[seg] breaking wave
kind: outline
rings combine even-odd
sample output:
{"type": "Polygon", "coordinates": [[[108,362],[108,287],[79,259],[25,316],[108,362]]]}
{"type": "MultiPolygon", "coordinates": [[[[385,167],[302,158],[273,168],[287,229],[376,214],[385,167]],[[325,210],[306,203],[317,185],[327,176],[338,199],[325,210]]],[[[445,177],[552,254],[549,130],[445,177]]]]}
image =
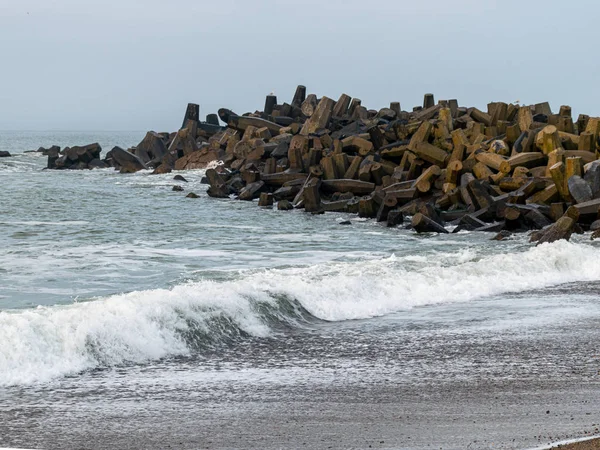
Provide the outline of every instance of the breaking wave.
{"type": "Polygon", "coordinates": [[[173,288],[132,292],[65,306],[38,307],[34,309],[0,312],[0,385],[29,384],[91,369],[152,360],[179,355],[190,355],[214,345],[234,344],[239,339],[275,337],[282,326],[300,326],[310,320],[337,321],[371,318],[424,305],[475,300],[483,297],[537,289],[575,281],[600,280],[600,249],[591,245],[556,242],[506,254],[487,255],[468,249],[461,252],[440,252],[426,257],[417,255],[321,264],[311,266],[247,271],[234,280],[218,281],[203,280],[180,285],[173,288]]]}

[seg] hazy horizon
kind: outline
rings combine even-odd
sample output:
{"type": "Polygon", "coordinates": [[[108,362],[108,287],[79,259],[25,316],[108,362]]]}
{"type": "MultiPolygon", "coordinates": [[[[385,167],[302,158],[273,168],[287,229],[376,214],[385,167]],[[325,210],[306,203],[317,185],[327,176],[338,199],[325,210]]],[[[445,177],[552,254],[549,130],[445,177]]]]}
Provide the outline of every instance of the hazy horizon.
{"type": "Polygon", "coordinates": [[[579,113],[600,115],[599,95],[595,74],[600,66],[593,44],[600,35],[594,22],[600,11],[600,4],[590,1],[572,2],[567,10],[556,1],[518,2],[514,0],[479,2],[474,0],[415,2],[382,1],[376,4],[356,0],[320,2],[311,0],[296,4],[271,0],[261,2],[176,0],[168,5],[156,0],[145,1],[143,7],[130,0],[86,1],[60,0],[52,5],[42,0],[0,1],[0,37],[5,46],[0,97],[0,130],[29,131],[123,131],[144,130],[171,131],[179,128],[187,102],[200,104],[202,117],[225,106],[241,114],[263,108],[265,95],[274,90],[280,103],[291,100],[296,86],[303,83],[309,92],[337,99],[342,92],[361,99],[366,107],[376,109],[389,105],[389,101],[400,101],[404,111],[422,103],[423,93],[433,92],[436,100],[457,98],[460,105],[484,107],[492,101],[531,103],[549,101],[555,112],[563,103],[572,106],[575,119],[579,113]]]}

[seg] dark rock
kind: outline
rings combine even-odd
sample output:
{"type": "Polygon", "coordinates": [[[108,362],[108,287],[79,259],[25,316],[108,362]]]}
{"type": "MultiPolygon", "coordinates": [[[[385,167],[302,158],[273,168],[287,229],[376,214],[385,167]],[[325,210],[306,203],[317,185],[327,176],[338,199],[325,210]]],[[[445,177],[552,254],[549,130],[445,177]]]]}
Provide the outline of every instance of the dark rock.
{"type": "Polygon", "coordinates": [[[576,175],[569,177],[567,184],[569,192],[577,204],[587,202],[593,199],[593,193],[589,183],[582,178],[576,175]]]}
{"type": "Polygon", "coordinates": [[[512,232],[507,230],[502,230],[495,236],[490,239],[491,240],[501,241],[504,240],[512,235],[512,232]]]}
{"type": "Polygon", "coordinates": [[[11,157],[11,154],[7,151],[0,151],[0,157],[11,157]]]}
{"type": "Polygon", "coordinates": [[[293,208],[293,206],[290,201],[283,199],[285,200],[280,200],[277,205],[277,209],[285,211],[294,209],[293,208]]]}
{"type": "Polygon", "coordinates": [[[241,191],[239,195],[239,199],[249,201],[259,197],[261,193],[265,186],[265,182],[261,181],[251,183],[247,184],[241,191]]]}
{"type": "Polygon", "coordinates": [[[158,174],[164,174],[172,172],[172,168],[169,164],[165,163],[164,163],[156,167],[152,173],[153,175],[158,174]]]}
{"type": "MultiPolygon", "coordinates": [[[[65,169],[80,170],[90,168],[89,163],[95,160],[100,161],[101,146],[96,143],[83,146],[79,146],[67,147],[59,152],[59,147],[55,146],[47,150],[43,150],[48,157],[47,169],[65,169]]],[[[94,167],[98,167],[98,162],[94,162],[94,167]]]]}
{"type": "Polygon", "coordinates": [[[387,219],[387,225],[388,227],[392,227],[397,226],[403,223],[404,219],[404,215],[401,211],[397,210],[392,210],[388,212],[387,219]]]}
{"type": "Polygon", "coordinates": [[[61,148],[58,146],[54,145],[47,149],[43,147],[41,147],[36,151],[41,153],[45,156],[47,156],[52,153],[56,153],[60,152],[61,148]]]}
{"type": "Polygon", "coordinates": [[[235,176],[234,176],[226,182],[228,188],[230,193],[232,193],[237,194],[244,188],[245,184],[241,177],[242,176],[237,175],[235,176]]]}
{"type": "Polygon", "coordinates": [[[111,166],[116,168],[122,173],[133,173],[147,168],[143,162],[136,156],[117,146],[106,154],[106,162],[111,166]]]}
{"type": "Polygon", "coordinates": [[[97,158],[92,160],[88,163],[88,168],[91,169],[102,169],[110,167],[107,163],[97,158]]]}
{"type": "Polygon", "coordinates": [[[179,175],[175,175],[173,179],[178,181],[187,182],[188,182],[183,176],[179,175]]]}
{"type": "Polygon", "coordinates": [[[78,161],[68,166],[68,169],[71,170],[82,170],[89,169],[88,164],[82,161],[78,161]]]}
{"type": "Polygon", "coordinates": [[[337,224],[339,225],[350,225],[352,224],[351,221],[347,220],[343,221],[342,221],[337,224]]]}
{"type": "Polygon", "coordinates": [[[444,233],[448,233],[448,231],[442,226],[430,218],[421,213],[418,213],[413,216],[412,221],[412,225],[413,229],[419,233],[431,232],[444,233]]]}
{"type": "Polygon", "coordinates": [[[262,192],[259,198],[259,202],[258,206],[265,207],[271,207],[273,204],[273,195],[272,193],[262,192]]]}
{"type": "Polygon", "coordinates": [[[99,159],[101,151],[101,146],[97,143],[84,146],[78,146],[68,147],[64,149],[61,153],[67,156],[67,159],[74,163],[79,162],[89,163],[92,159],[99,159]]]}
{"type": "Polygon", "coordinates": [[[200,197],[196,194],[192,192],[191,192],[186,195],[186,198],[198,198],[200,197]]]}
{"type": "Polygon", "coordinates": [[[56,164],[59,157],[60,147],[56,146],[54,146],[47,150],[44,150],[43,154],[48,156],[47,167],[49,169],[55,169],[57,168],[57,164],[56,164]]]}
{"type": "Polygon", "coordinates": [[[173,191],[182,191],[184,190],[182,186],[176,185],[175,184],[172,188],[173,191]]]}
{"type": "Polygon", "coordinates": [[[135,147],[134,154],[145,164],[150,167],[158,167],[162,163],[164,158],[167,153],[167,148],[161,135],[153,131],[149,131],[141,142],[135,147]]]}
{"type": "MultiPolygon", "coordinates": [[[[48,167],[48,168],[59,169],[64,169],[68,167],[67,162],[68,160],[66,155],[61,155],[63,156],[58,156],[54,158],[53,165],[52,167],[48,167]]],[[[50,163],[50,155],[49,157],[49,165],[50,163]]]]}
{"type": "Polygon", "coordinates": [[[208,169],[206,172],[206,176],[208,180],[210,186],[206,193],[211,197],[218,198],[228,198],[230,193],[229,189],[224,178],[214,169],[208,169]]]}

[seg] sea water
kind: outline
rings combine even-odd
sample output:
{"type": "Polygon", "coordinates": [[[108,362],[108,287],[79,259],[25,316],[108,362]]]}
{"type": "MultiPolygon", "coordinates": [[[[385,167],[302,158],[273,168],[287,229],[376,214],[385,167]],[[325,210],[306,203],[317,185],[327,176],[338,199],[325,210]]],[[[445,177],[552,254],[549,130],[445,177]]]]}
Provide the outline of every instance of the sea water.
{"type": "Polygon", "coordinates": [[[418,234],[401,226],[394,228],[341,213],[316,215],[259,208],[256,202],[209,198],[201,181],[204,170],[181,171],[187,182],[173,180],[174,173],[154,176],[148,171],[122,175],[112,169],[73,171],[44,170],[47,157],[24,150],[99,142],[106,152],[114,145],[128,147],[142,140],[144,132],[62,133],[0,132],[0,150],[9,150],[14,156],[0,159],[0,381],[5,406],[22,401],[24,391],[31,404],[64,399],[64,392],[88,392],[103,385],[140,394],[156,384],[176,396],[177,387],[192,382],[201,393],[210,386],[255,386],[262,383],[328,384],[332,379],[377,382],[390,379],[415,384],[433,381],[596,378],[597,360],[589,359],[595,345],[587,337],[600,313],[596,294],[600,277],[600,247],[585,234],[574,239],[535,247],[524,234],[499,242],[488,233],[418,234]],[[581,330],[581,338],[561,339],[560,329],[581,330]],[[555,352],[538,348],[541,341],[555,343],[555,352]],[[184,197],[190,191],[200,195],[196,200],[184,197]],[[183,193],[171,190],[174,184],[184,187],[183,193]]]}

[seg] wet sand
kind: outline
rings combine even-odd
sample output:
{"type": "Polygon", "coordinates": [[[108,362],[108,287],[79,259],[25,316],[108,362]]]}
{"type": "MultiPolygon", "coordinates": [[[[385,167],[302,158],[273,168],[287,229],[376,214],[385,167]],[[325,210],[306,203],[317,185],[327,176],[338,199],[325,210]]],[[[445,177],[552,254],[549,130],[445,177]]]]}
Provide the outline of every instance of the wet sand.
{"type": "MultiPolygon", "coordinates": [[[[224,393],[215,392],[216,398],[197,398],[189,391],[170,401],[156,389],[154,397],[135,401],[135,395],[108,403],[101,397],[93,395],[71,399],[68,405],[19,405],[0,411],[0,446],[78,449],[141,448],[315,448],[492,449],[527,449],[598,433],[600,392],[596,384],[569,386],[562,384],[450,384],[442,386],[423,386],[418,390],[389,382],[375,388],[358,385],[330,386],[313,389],[308,386],[281,386],[275,389],[265,386],[252,392],[240,392],[223,402],[218,397],[224,393]],[[26,415],[29,419],[20,425],[18,418],[26,415]]],[[[581,443],[576,449],[588,449],[592,443],[581,443]]],[[[235,390],[235,386],[229,385],[225,389],[235,390]]]]}
{"type": "Polygon", "coordinates": [[[282,448],[505,449],[532,449],[600,433],[600,367],[597,355],[598,337],[597,285],[591,285],[570,309],[566,306],[563,288],[541,292],[538,302],[517,296],[432,308],[423,308],[381,320],[315,324],[306,329],[290,329],[271,339],[249,339],[189,358],[82,373],[41,386],[0,388],[0,446],[54,449],[175,448],[179,449],[216,448],[282,448]]]}

